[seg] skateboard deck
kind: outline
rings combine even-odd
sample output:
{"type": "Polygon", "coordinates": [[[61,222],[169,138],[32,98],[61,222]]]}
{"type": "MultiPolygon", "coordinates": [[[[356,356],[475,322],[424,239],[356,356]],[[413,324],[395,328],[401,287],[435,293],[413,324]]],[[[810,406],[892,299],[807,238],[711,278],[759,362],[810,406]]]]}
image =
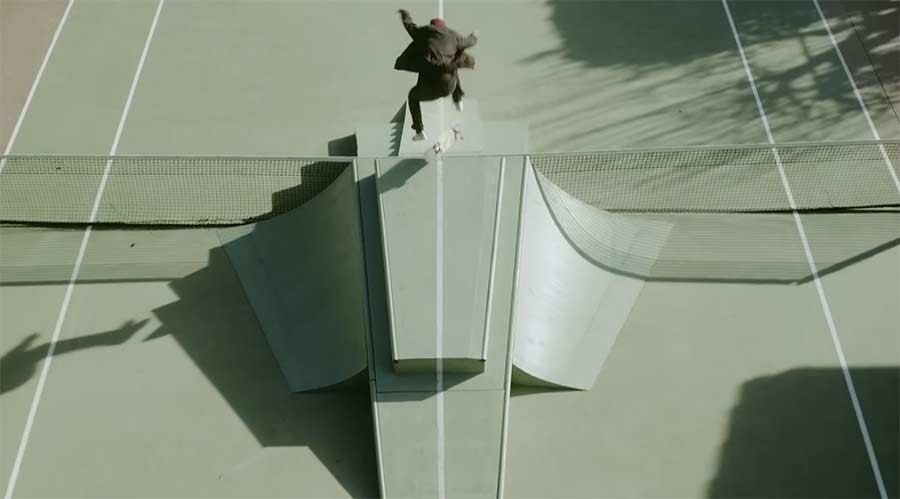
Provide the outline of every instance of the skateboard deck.
{"type": "Polygon", "coordinates": [[[425,160],[430,163],[440,157],[454,146],[458,142],[463,140],[460,124],[457,123],[452,125],[449,129],[445,131],[439,136],[437,141],[425,151],[424,156],[425,160]]]}

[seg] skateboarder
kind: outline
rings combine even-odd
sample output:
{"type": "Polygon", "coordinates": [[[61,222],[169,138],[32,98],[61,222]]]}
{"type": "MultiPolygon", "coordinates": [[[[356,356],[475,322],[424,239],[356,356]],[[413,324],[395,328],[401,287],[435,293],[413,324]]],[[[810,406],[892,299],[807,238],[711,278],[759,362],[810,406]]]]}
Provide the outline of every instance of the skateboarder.
{"type": "Polygon", "coordinates": [[[447,27],[443,20],[439,18],[432,19],[428,25],[417,26],[407,10],[399,10],[403,25],[413,40],[396,61],[394,69],[414,72],[418,74],[417,84],[408,92],[408,103],[413,122],[412,127],[416,134],[413,140],[426,140],[422,119],[420,102],[451,96],[456,108],[461,111],[464,93],[460,84],[457,68],[474,68],[474,58],[463,51],[477,44],[477,36],[473,33],[466,37],[447,27]]]}

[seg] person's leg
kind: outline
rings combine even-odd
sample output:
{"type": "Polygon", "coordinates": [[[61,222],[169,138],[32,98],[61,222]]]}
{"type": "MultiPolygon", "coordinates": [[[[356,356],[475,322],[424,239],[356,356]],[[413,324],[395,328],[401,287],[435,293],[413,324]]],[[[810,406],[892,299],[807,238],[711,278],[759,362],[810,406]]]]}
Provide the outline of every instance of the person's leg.
{"type": "Polygon", "coordinates": [[[462,100],[464,96],[464,92],[461,86],[461,82],[456,74],[455,82],[455,86],[452,92],[451,96],[454,103],[458,111],[462,111],[463,107],[462,100]]]}
{"type": "Polygon", "coordinates": [[[424,127],[422,117],[418,85],[411,87],[408,96],[408,104],[413,123],[412,122],[412,127],[416,134],[413,140],[423,140],[426,138],[424,134],[424,127]]]}
{"type": "Polygon", "coordinates": [[[452,92],[452,98],[455,103],[460,102],[463,98],[465,94],[461,86],[461,82],[457,75],[455,87],[452,92]]]}

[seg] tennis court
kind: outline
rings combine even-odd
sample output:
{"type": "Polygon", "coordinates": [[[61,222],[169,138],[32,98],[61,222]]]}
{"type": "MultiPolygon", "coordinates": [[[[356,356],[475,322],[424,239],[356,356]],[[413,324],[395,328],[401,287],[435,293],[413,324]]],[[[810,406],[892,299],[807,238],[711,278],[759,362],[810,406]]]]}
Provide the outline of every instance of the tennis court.
{"type": "Polygon", "coordinates": [[[408,40],[395,11],[406,7],[420,23],[438,14],[462,32],[478,30],[477,69],[460,75],[482,118],[527,123],[527,151],[536,169],[572,195],[594,206],[674,228],[654,264],[626,269],[644,283],[591,390],[581,391],[514,386],[510,398],[504,497],[898,497],[900,493],[900,181],[900,90],[898,4],[885,1],[742,1],[419,0],[403,5],[377,0],[3,0],[2,151],[0,190],[7,199],[0,239],[0,483],[6,497],[377,497],[380,491],[370,395],[365,379],[310,393],[291,393],[212,218],[255,210],[254,200],[289,193],[285,210],[300,205],[288,166],[273,159],[359,157],[353,137],[361,127],[390,122],[402,105],[413,77],[390,69],[408,40]],[[581,176],[572,166],[582,151],[607,151],[595,157],[621,158],[648,171],[631,174],[616,164],[581,176]],[[738,179],[703,168],[706,160],[751,165],[766,175],[738,179]],[[227,166],[241,165],[237,190],[211,188],[215,174],[193,174],[227,166]],[[144,157],[146,176],[130,176],[107,156],[144,157]],[[49,180],[57,155],[83,160],[69,176],[49,180]],[[169,225],[144,226],[141,211],[170,213],[169,225]],[[811,143],[776,154],[766,144],[811,143]]]}

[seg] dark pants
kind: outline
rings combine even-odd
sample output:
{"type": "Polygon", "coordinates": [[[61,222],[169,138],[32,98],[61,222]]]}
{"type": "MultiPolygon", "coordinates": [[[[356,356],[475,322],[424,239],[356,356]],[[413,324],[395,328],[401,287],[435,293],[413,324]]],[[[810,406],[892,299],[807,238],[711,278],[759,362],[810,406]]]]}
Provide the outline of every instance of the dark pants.
{"type": "Polygon", "coordinates": [[[441,75],[441,77],[433,77],[420,73],[416,86],[412,87],[408,96],[408,103],[413,122],[412,127],[416,133],[421,132],[424,127],[422,117],[420,102],[425,101],[432,101],[450,95],[456,104],[463,98],[464,94],[456,70],[451,74],[441,75]]]}

